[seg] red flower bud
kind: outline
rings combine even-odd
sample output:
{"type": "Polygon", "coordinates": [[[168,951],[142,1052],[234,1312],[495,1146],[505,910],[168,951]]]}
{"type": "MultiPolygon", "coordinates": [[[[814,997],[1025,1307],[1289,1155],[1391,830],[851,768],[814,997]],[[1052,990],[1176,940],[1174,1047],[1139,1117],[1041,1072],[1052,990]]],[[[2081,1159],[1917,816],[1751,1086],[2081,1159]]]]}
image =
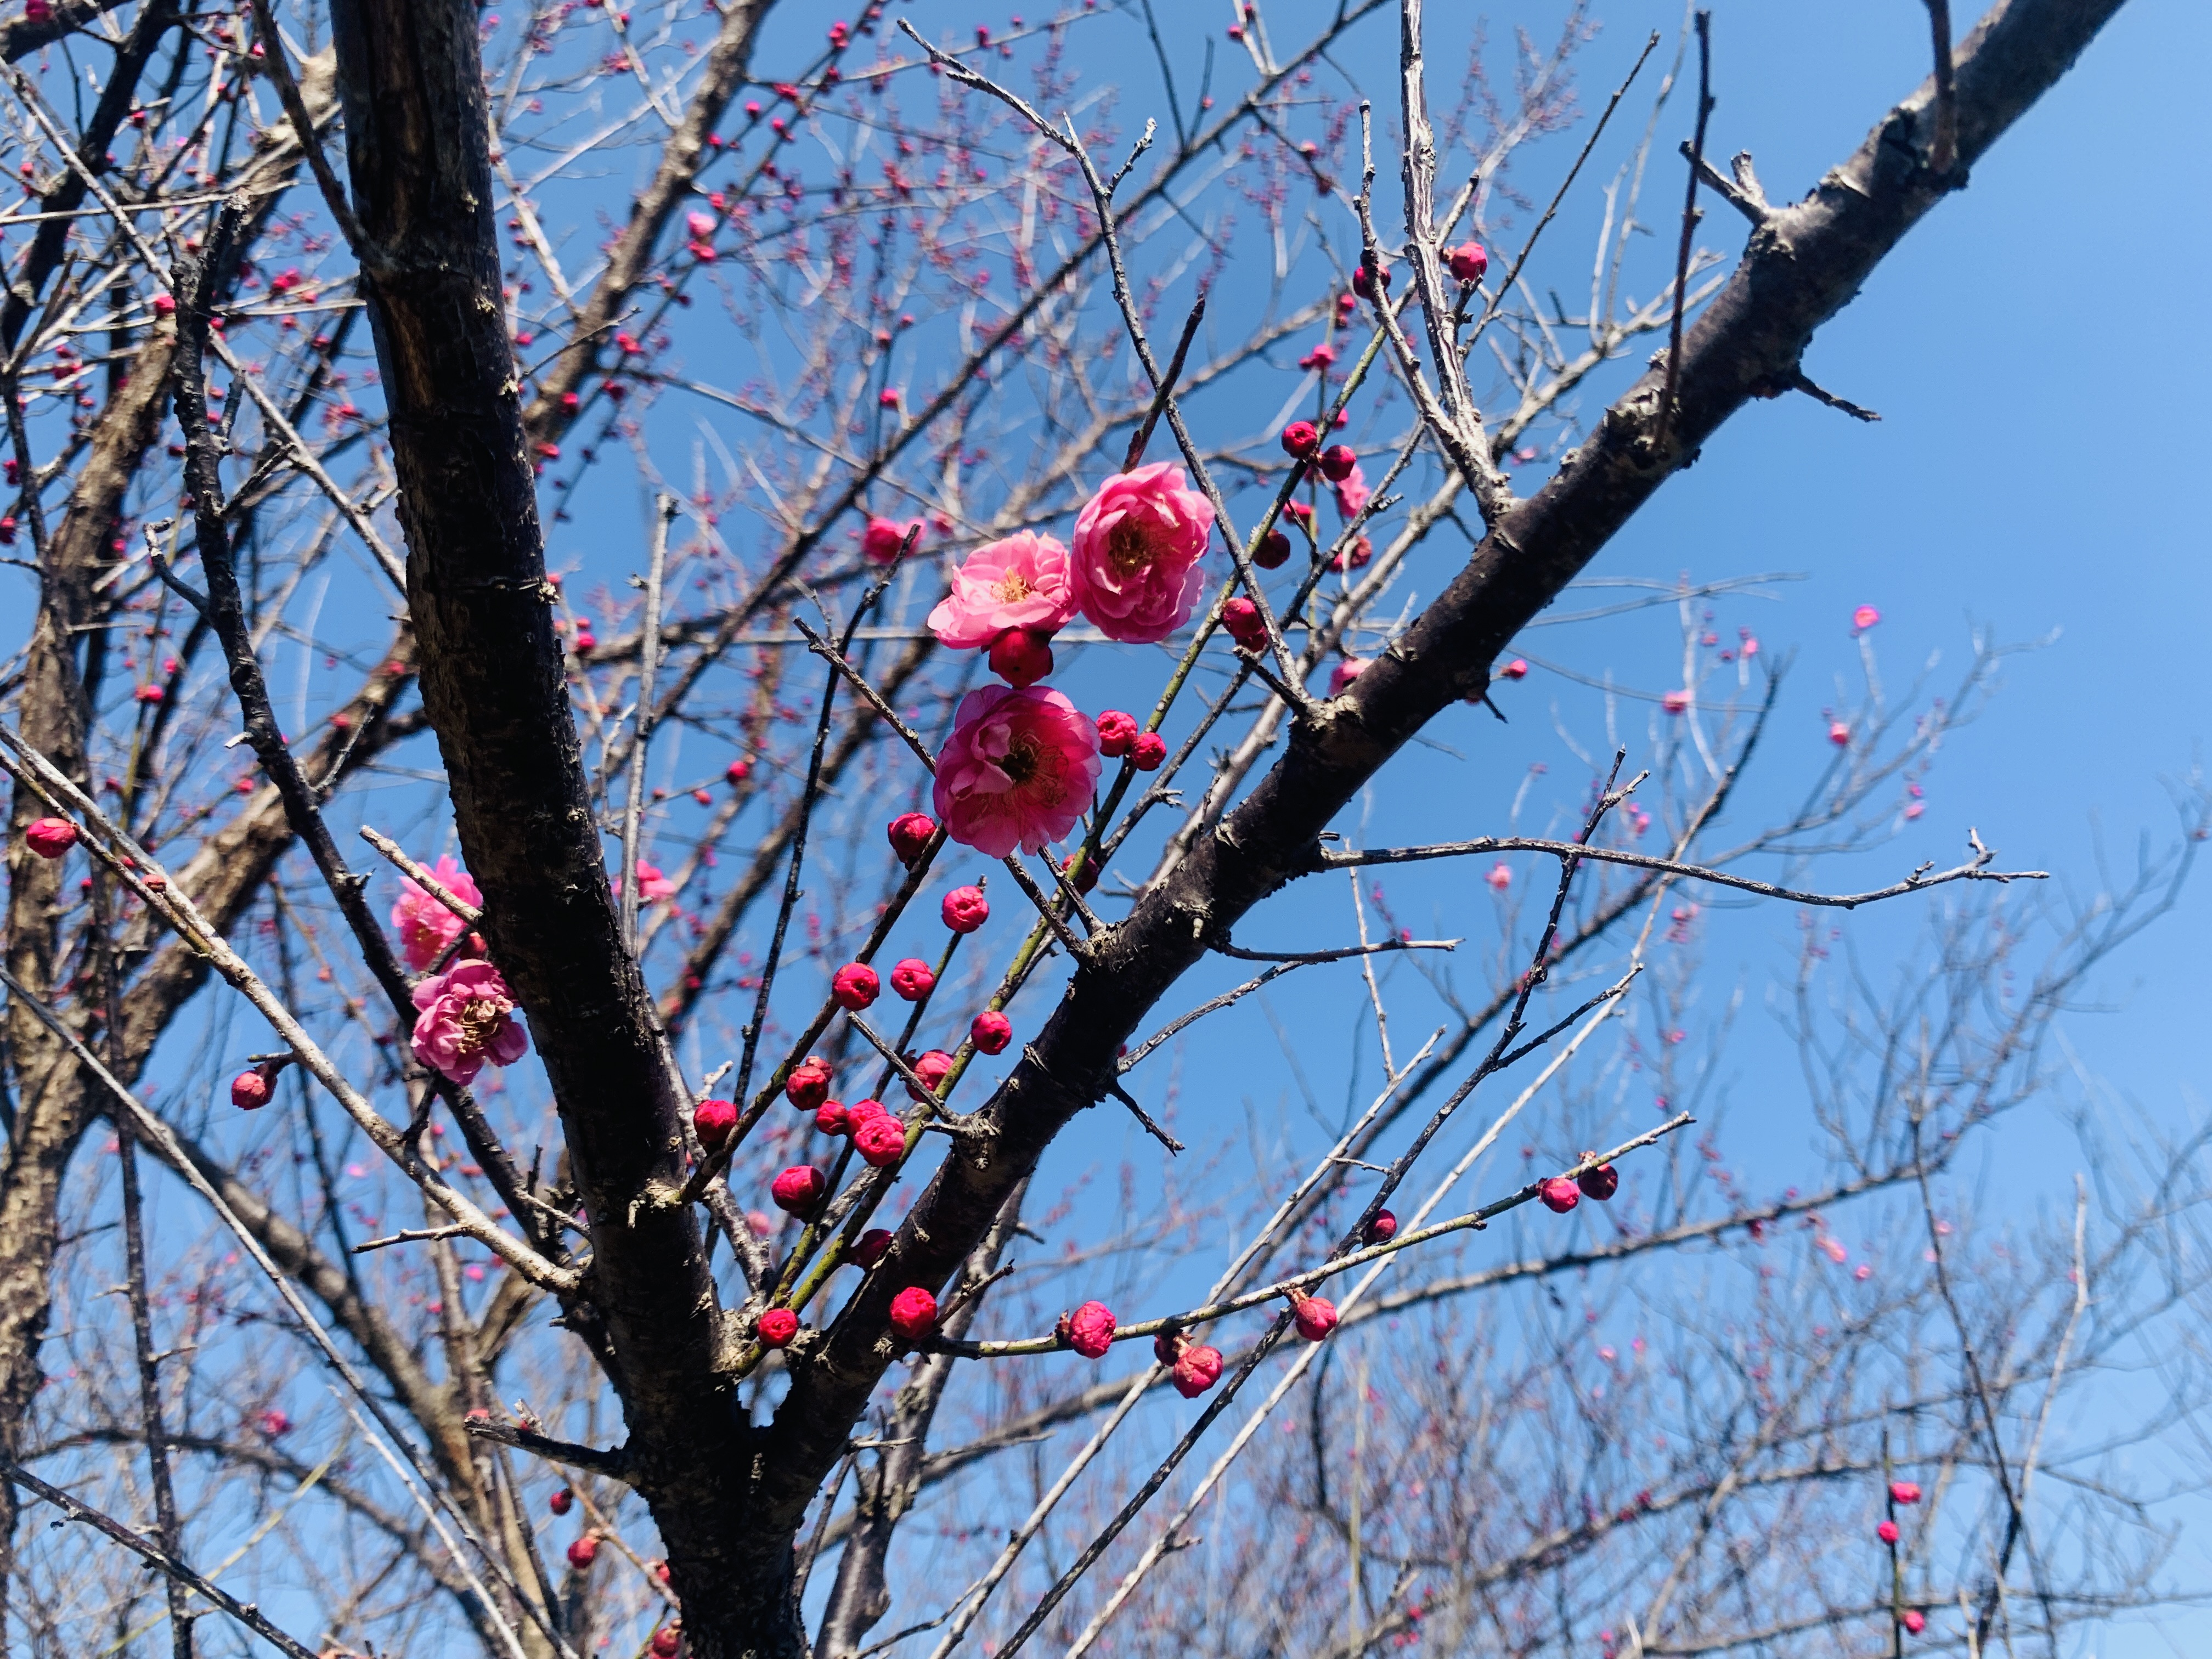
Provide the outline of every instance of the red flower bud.
{"type": "Polygon", "coordinates": [[[1909,1506],[1919,1504],[1923,1491],[1917,1484],[1907,1481],[1893,1481],[1889,1489],[1891,1500],[1899,1505],[1909,1506]]]}
{"type": "Polygon", "coordinates": [[[1877,1526],[1877,1537],[1887,1545],[1895,1545],[1899,1536],[1899,1530],[1893,1521],[1885,1519],[1877,1526]]]}
{"type": "Polygon", "coordinates": [[[888,838],[896,855],[903,865],[911,866],[920,856],[938,828],[935,822],[925,813],[910,811],[900,815],[890,821],[887,828],[888,838]]]}
{"type": "Polygon", "coordinates": [[[1224,1366],[1223,1357],[1218,1349],[1207,1345],[1187,1348],[1175,1361],[1172,1381],[1178,1392],[1185,1398],[1195,1398],[1210,1389],[1219,1378],[1224,1366]]]}
{"type": "Polygon", "coordinates": [[[1079,872],[1075,867],[1081,853],[1071,852],[1061,862],[1060,868],[1079,894],[1087,894],[1096,887],[1097,878],[1097,865],[1095,860],[1085,861],[1079,872]]]}
{"type": "MultiPolygon", "coordinates": [[[[952,1068],[952,1057],[944,1050],[929,1050],[911,1062],[911,1068],[933,1096],[952,1068]]],[[[909,1097],[918,1100],[926,1097],[917,1091],[912,1082],[907,1082],[906,1087],[909,1097]]]]}
{"type": "Polygon", "coordinates": [[[772,1307],[763,1311],[757,1321],[757,1334],[762,1344],[768,1348],[780,1349],[787,1346],[795,1336],[799,1328],[799,1317],[792,1310],[783,1307],[772,1307]]]}
{"type": "Polygon", "coordinates": [[[1097,716],[1100,753],[1109,758],[1116,758],[1127,754],[1138,734],[1138,724],[1131,715],[1118,710],[1108,710],[1097,716]]]}
{"type": "Polygon", "coordinates": [[[908,1342],[916,1342],[933,1334],[939,1313],[935,1297],[925,1288],[915,1285],[901,1291],[892,1300],[890,1310],[890,1322],[895,1333],[908,1342]]]}
{"type": "Polygon", "coordinates": [[[827,1178],[821,1170],[810,1166],[793,1166],[787,1169],[776,1176],[771,1185],[771,1195],[777,1206],[787,1212],[802,1215],[814,1209],[826,1192],[827,1178]]]}
{"type": "MultiPolygon", "coordinates": [[[[1376,272],[1364,262],[1355,271],[1352,279],[1353,290],[1362,298],[1372,298],[1375,293],[1376,272]]],[[[1385,264],[1379,270],[1381,289],[1387,293],[1392,279],[1391,270],[1385,264]]]]}
{"type": "Polygon", "coordinates": [[[1143,732],[1137,735],[1131,745],[1129,754],[1132,763],[1138,771],[1148,772],[1157,769],[1165,758],[1167,750],[1165,743],[1157,732],[1143,732]]]}
{"type": "Polygon", "coordinates": [[[61,858],[79,840],[79,830],[71,821],[57,817],[44,817],[33,822],[25,828],[25,841],[33,853],[44,859],[51,860],[61,858]]]}
{"type": "Polygon", "coordinates": [[[977,931],[988,920],[989,908],[985,894],[979,886],[967,885],[951,890],[943,899],[940,914],[945,925],[952,932],[965,934],[977,931]]]}
{"type": "Polygon", "coordinates": [[[1304,1295],[1293,1291],[1294,1322],[1300,1335],[1309,1341],[1318,1342],[1325,1339],[1338,1323],[1339,1316],[1334,1304],[1324,1298],[1304,1295]]]}
{"type": "Polygon", "coordinates": [[[1224,629],[1238,646],[1256,653],[1263,647],[1267,640],[1266,628],[1256,605],[1250,599],[1241,596],[1229,599],[1223,607],[1221,621],[1224,629]]]}
{"type": "Polygon", "coordinates": [[[857,1012],[867,1008],[878,999],[881,983],[874,969],[867,964],[851,963],[840,969],[833,978],[832,998],[838,1005],[850,1011],[857,1012]]]}
{"type": "Polygon", "coordinates": [[[1516,658],[1512,659],[1498,671],[1498,678],[1513,680],[1518,680],[1525,678],[1528,672],[1528,665],[1525,659],[1516,658]]]}
{"type": "Polygon", "coordinates": [[[891,988],[899,997],[910,1002],[921,1000],[933,991],[936,981],[934,974],[928,963],[918,958],[903,958],[895,965],[890,975],[891,988]]]}
{"type": "Polygon", "coordinates": [[[872,1229],[864,1232],[853,1246],[849,1259],[865,1269],[871,1268],[882,1260],[892,1242],[892,1234],[885,1229],[872,1229]]]}
{"type": "Polygon", "coordinates": [[[1926,1622],[1924,1615],[1918,1609],[1907,1609],[1902,1616],[1901,1623],[1907,1632],[1917,1636],[1923,1631],[1926,1622]]]}
{"type": "Polygon", "coordinates": [[[271,1093],[270,1079],[260,1067],[256,1067],[240,1073],[233,1081],[230,1091],[232,1103],[240,1109],[256,1110],[267,1103],[271,1093]]]}
{"type": "Polygon", "coordinates": [[[864,1122],[872,1118],[884,1115],[885,1109],[879,1101],[871,1098],[866,1098],[851,1103],[845,1108],[848,1125],[855,1130],[864,1122]]]}
{"type": "Polygon", "coordinates": [[[674,1626],[664,1626],[654,1632],[650,1643],[651,1651],[656,1659],[673,1659],[679,1650],[682,1639],[680,1630],[674,1626]]]}
{"type": "Polygon", "coordinates": [[[736,1125],[738,1112],[734,1103],[726,1100],[710,1097],[699,1102],[694,1108],[693,1127],[702,1148],[710,1154],[719,1151],[727,1141],[736,1125]]]}
{"type": "Polygon", "coordinates": [[[784,1091],[793,1104],[802,1110],[811,1110],[819,1107],[826,1098],[832,1075],[830,1066],[821,1056],[810,1056],[792,1069],[784,1085],[784,1091]]]}
{"type": "Polygon", "coordinates": [[[549,1508],[555,1516],[565,1515],[573,1505],[574,1495],[570,1489],[564,1487],[555,1492],[549,1499],[549,1508]]]}
{"type": "MultiPolygon", "coordinates": [[[[1609,1164],[1603,1164],[1578,1176],[1576,1183],[1583,1195],[1600,1202],[1607,1201],[1618,1189],[1620,1177],[1617,1169],[1609,1164]]],[[[1585,1160],[1595,1153],[1584,1152],[1585,1160]]]]}
{"type": "Polygon", "coordinates": [[[1062,1337],[1075,1352],[1094,1360],[1103,1356],[1111,1346],[1115,1323],[1114,1314],[1104,1304],[1094,1300],[1085,1303],[1070,1315],[1064,1315],[1060,1322],[1062,1337]]]}
{"type": "Polygon", "coordinates": [[[1279,568],[1287,561],[1291,547],[1290,537],[1281,529],[1271,529],[1261,539],[1259,548],[1252,556],[1252,562],[1260,568],[1271,569],[1279,568]]]}
{"type": "Polygon", "coordinates": [[[1302,459],[1310,458],[1319,447],[1320,432],[1312,422],[1298,421],[1287,424],[1280,434],[1280,442],[1285,453],[1293,458],[1302,459]]]}
{"type": "Polygon", "coordinates": [[[733,787],[742,785],[750,776],[752,769],[750,761],[738,759],[732,762],[726,772],[726,780],[733,787]]]}
{"type": "Polygon", "coordinates": [[[1048,636],[1036,629],[1006,629],[995,638],[989,647],[988,660],[991,670],[1016,688],[1025,688],[1051,675],[1055,664],[1048,636]]]}
{"type": "Polygon", "coordinates": [[[1321,469],[1331,482],[1340,482],[1349,477],[1358,465],[1355,453],[1346,446],[1334,445],[1323,451],[1320,458],[1321,469]]]}
{"type": "Polygon", "coordinates": [[[1573,1209],[1579,1201],[1580,1194],[1575,1183],[1563,1177],[1556,1176],[1546,1179],[1540,1185],[1540,1196],[1545,1206],[1555,1212],[1564,1213],[1573,1209]]]}
{"type": "Polygon", "coordinates": [[[1398,1224],[1394,1213],[1387,1208],[1377,1212],[1365,1227],[1363,1236],[1367,1244],[1373,1245],[1389,1242],[1395,1237],[1398,1224]]]}
{"type": "Polygon", "coordinates": [[[825,1101],[815,1112],[815,1123],[817,1130],[827,1134],[838,1135],[848,1133],[851,1127],[851,1120],[848,1107],[836,1101],[825,1101]]]}
{"type": "Polygon", "coordinates": [[[1188,1335],[1178,1330],[1170,1329],[1156,1334],[1153,1340],[1153,1349],[1158,1364],[1171,1366],[1189,1345],[1188,1335]]]}
{"type": "Polygon", "coordinates": [[[580,1572],[588,1570],[595,1559],[599,1548],[599,1544],[596,1539],[587,1535],[574,1540],[567,1550],[567,1558],[571,1567],[580,1572]]]}
{"type": "Polygon", "coordinates": [[[1478,242],[1470,241],[1449,251],[1448,261],[1452,275],[1463,283],[1479,283],[1486,272],[1488,261],[1486,249],[1478,242]]]}
{"type": "Polygon", "coordinates": [[[873,1168],[885,1168],[897,1162],[906,1152],[906,1134],[901,1120],[887,1113],[872,1116],[854,1128],[853,1144],[863,1159],[873,1168]]]}
{"type": "Polygon", "coordinates": [[[984,1054],[994,1055],[1002,1052],[1010,1045],[1012,1034],[1011,1022],[1001,1012],[987,1010],[978,1015],[971,1024],[970,1038],[976,1049],[984,1054]]]}

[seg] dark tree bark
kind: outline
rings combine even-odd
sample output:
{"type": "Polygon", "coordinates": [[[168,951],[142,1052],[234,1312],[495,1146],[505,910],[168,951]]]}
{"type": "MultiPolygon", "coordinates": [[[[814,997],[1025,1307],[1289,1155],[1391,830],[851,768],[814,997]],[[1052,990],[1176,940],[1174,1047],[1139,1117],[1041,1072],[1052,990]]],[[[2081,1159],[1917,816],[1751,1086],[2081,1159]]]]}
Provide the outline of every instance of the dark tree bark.
{"type": "Polygon", "coordinates": [[[1073,982],[1033,1051],[982,1111],[989,1134],[959,1141],[898,1234],[890,1255],[819,1346],[787,1351],[793,1387],[771,1425],[758,1432],[735,1414],[727,1358],[738,1345],[715,1304],[697,1221],[671,1201],[683,1176],[678,1091],[640,973],[621,940],[550,617],[529,448],[502,300],[475,10],[463,0],[343,0],[335,22],[364,277],[392,421],[426,708],[446,758],[460,842],[486,897],[492,952],[525,1007],[558,1103],[592,1232],[594,1267],[580,1297],[603,1329],[629,1429],[629,1467],[665,1540],[691,1649],[706,1658],[805,1652],[791,1594],[794,1536],[898,1346],[887,1329],[889,1300],[906,1285],[940,1286],[984,1238],[1011,1194],[1071,1116],[1101,1097],[1118,1048],[1166,989],[1255,905],[1304,868],[1316,835],[1430,718],[1486,684],[1492,659],[1735,410],[1793,384],[1803,349],[1887,252],[2085,47],[2119,0],[2012,0],[1958,51],[1955,166],[1931,169],[1932,85],[1893,109],[1858,151],[1801,203],[1765,215],[1733,278],[1691,330],[1676,375],[1679,405],[1662,420],[1662,369],[1639,380],[1537,495],[1504,512],[1462,572],[1394,649],[1293,732],[1285,756],[1250,795],[1081,955],[1073,982]]]}

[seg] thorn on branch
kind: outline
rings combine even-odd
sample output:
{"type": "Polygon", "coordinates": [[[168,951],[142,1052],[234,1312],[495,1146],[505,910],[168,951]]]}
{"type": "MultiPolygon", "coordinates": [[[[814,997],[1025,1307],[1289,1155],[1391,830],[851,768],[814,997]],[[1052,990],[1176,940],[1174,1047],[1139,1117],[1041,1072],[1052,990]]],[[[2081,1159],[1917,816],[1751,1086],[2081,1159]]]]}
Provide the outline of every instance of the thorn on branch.
{"type": "Polygon", "coordinates": [[[1172,1154],[1178,1154],[1185,1149],[1184,1145],[1168,1133],[1149,1115],[1139,1102],[1117,1082],[1109,1084],[1109,1091],[1125,1105],[1145,1129],[1172,1154]]]}
{"type": "Polygon", "coordinates": [[[1768,378],[1752,387],[1752,395],[1764,398],[1777,398],[1791,391],[1800,392],[1832,408],[1866,422],[1880,422],[1880,414],[1827,392],[1807,377],[1800,368],[1794,368],[1784,373],[1768,378]]]}

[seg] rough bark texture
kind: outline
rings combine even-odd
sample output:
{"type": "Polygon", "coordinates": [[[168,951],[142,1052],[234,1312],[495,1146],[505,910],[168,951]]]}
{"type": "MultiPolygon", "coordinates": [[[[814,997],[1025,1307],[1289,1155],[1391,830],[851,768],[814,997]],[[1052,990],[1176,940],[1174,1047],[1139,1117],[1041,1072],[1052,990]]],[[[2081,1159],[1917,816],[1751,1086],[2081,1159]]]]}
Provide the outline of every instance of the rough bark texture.
{"type": "Polygon", "coordinates": [[[350,0],[333,11],[355,207],[365,234],[364,280],[390,419],[426,712],[440,738],[466,863],[487,896],[486,936],[522,1006],[555,1093],[594,1247],[588,1311],[605,1331],[612,1380],[624,1404],[635,1478],[662,1531],[692,1650],[708,1659],[737,1653],[799,1654],[805,1648],[789,1601],[791,1543],[760,1553],[749,1509],[754,1431],[732,1412],[730,1382],[718,1369],[722,1333],[697,1218],[672,1201],[684,1176],[678,1101],[643,977],[622,943],[551,616],[534,488],[503,304],[475,7],[451,0],[350,0]]]}
{"type": "MultiPolygon", "coordinates": [[[[1165,990],[1245,913],[1303,868],[1315,836],[1431,717],[1486,684],[1492,658],[1735,409],[1786,384],[1812,334],[1963,172],[1929,172],[1930,88],[1894,109],[1852,159],[1754,233],[1740,269],[1690,332],[1672,419],[1660,421],[1661,374],[1645,375],[1538,495],[1504,513],[1463,571],[1396,647],[1292,737],[1285,757],[1245,800],[1087,951],[1053,1021],[983,1114],[992,1135],[962,1140],[899,1232],[890,1256],[820,1345],[787,1351],[794,1386],[772,1425],[758,1433],[734,1415],[699,1225],[666,1201],[682,1175],[677,1099],[641,977],[621,943],[549,611],[529,452],[502,305],[474,9],[457,0],[345,0],[335,15],[354,189],[369,243],[363,261],[399,477],[427,712],[441,737],[463,850],[487,897],[492,949],[524,1006],[559,1103],[595,1249],[585,1298],[604,1326],[629,1431],[629,1465],[665,1541],[690,1649],[705,1658],[804,1652],[791,1592],[794,1534],[898,1346],[886,1331],[888,1302],[905,1285],[940,1285],[972,1252],[1054,1135],[1100,1094],[1119,1046],[1165,990]]],[[[2060,75],[2118,0],[2013,0],[1960,51],[1958,154],[1969,163],[2060,75]]]]}

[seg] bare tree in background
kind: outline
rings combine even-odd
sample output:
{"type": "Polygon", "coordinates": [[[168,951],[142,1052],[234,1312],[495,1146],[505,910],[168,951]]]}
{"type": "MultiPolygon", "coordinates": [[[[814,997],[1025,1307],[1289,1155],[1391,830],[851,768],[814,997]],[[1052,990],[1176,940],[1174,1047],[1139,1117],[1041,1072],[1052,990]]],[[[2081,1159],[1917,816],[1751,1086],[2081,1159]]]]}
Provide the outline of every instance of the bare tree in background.
{"type": "Polygon", "coordinates": [[[1594,95],[1577,77],[1589,20],[1516,49],[1512,91],[1431,57],[1419,0],[1243,8],[1198,64],[1137,4],[1159,87],[1116,94],[1082,66],[1106,19],[1091,3],[949,40],[762,1],[493,15],[441,0],[218,10],[41,0],[3,25],[15,177],[0,324],[11,562],[30,601],[8,677],[7,1162],[0,1178],[0,1642],[373,1653],[472,1643],[504,1659],[972,1651],[1588,1652],[2033,1650],[2168,1594],[2160,1534],[2121,1454],[2196,1417],[2195,1382],[2118,1380],[2202,1285],[2199,1153],[2081,1126],[2099,1180],[2033,1232],[1985,1224],[1956,1177],[1966,1151],[2054,1087],[2057,1018],[2178,890],[2212,817],[2188,793],[2176,848],[2070,908],[1972,838],[1960,863],[1863,880],[1996,680],[1987,642],[1949,694],[1885,695],[1863,615],[1867,678],[1802,800],[1746,830],[1745,780],[1772,765],[1779,669],[1735,617],[1752,580],[1647,585],[1544,617],[1596,554],[1746,402],[1801,393],[1871,419],[1804,371],[1812,336],[2090,42],[2118,0],[2006,0],[1958,42],[1933,4],[1934,73],[1797,203],[1706,158],[1713,71],[1706,19],[1594,95]],[[1560,723],[1589,776],[1443,842],[1346,823],[1348,804],[1419,771],[1444,718],[1488,723],[1530,673],[1525,629],[1674,608],[1683,670],[1634,735],[1560,723]],[[1820,1145],[1783,1194],[1742,1176],[1725,1079],[1744,1033],[1705,960],[1715,918],[1744,904],[1800,915],[1787,1103],[1820,1145]],[[1283,1030],[1279,1075],[1245,1052],[1288,975],[1339,986],[1335,1029],[1283,1030]],[[2128,1433],[2081,1440],[2057,1408],[2085,1385],[2133,1390],[2128,1433]],[[1212,1043],[1250,1103],[1177,1110],[1182,1058],[1212,1043]],[[607,571],[584,571],[568,538],[603,535],[610,487],[652,507],[607,571]],[[1336,61],[1395,21],[1397,79],[1366,103],[1336,61]],[[1834,918],[1907,912],[1886,977],[1834,918]],[[1325,1109],[1300,1066],[1349,1032],[1351,1097],[1325,1109]],[[1063,1177],[1111,1121],[1140,1136],[1142,1159],[1063,1177]],[[1596,228],[1586,304],[1557,288],[1569,224],[1596,228]],[[1701,201],[1749,222],[1740,258],[1700,251],[1701,201]],[[1077,710],[1049,674],[1132,707],[1077,710]]]}

